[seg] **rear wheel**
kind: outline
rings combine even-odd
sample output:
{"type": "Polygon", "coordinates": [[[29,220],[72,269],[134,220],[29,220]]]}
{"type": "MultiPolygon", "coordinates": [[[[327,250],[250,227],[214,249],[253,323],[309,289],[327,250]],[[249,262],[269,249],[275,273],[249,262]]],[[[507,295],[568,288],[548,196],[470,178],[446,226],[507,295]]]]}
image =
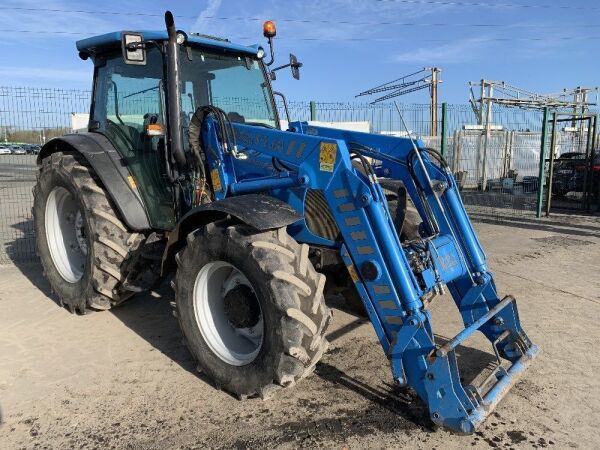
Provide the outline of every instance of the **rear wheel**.
{"type": "Polygon", "coordinates": [[[104,190],[96,179],[93,169],[73,154],[58,152],[44,158],[34,193],[33,215],[35,224],[37,252],[43,266],[45,275],[61,303],[66,305],[73,311],[77,310],[83,313],[88,309],[101,310],[108,309],[131,296],[134,292],[124,289],[123,283],[127,275],[127,263],[144,239],[143,235],[130,232],[114,210],[104,190]]]}
{"type": "Polygon", "coordinates": [[[287,234],[284,228],[266,232],[259,232],[245,225],[228,225],[218,222],[197,230],[189,235],[187,245],[177,256],[178,267],[174,287],[176,294],[176,313],[188,347],[197,361],[199,370],[205,373],[218,386],[242,398],[257,395],[266,398],[282,387],[290,386],[311,372],[328,346],[324,336],[331,315],[324,302],[323,293],[325,277],[314,270],[308,258],[308,246],[300,245],[287,234]]]}

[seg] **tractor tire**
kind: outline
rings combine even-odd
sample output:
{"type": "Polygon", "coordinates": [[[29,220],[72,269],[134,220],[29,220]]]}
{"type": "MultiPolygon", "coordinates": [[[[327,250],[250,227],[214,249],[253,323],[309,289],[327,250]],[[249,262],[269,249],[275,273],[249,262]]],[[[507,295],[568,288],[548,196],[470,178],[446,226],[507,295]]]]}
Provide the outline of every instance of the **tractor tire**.
{"type": "Polygon", "coordinates": [[[57,295],[61,305],[65,305],[73,312],[85,313],[91,310],[107,310],[132,296],[133,292],[123,289],[123,282],[126,278],[126,262],[144,240],[144,235],[131,232],[119,218],[94,171],[83,158],[71,153],[57,152],[43,159],[34,190],[33,216],[36,235],[36,249],[52,291],[57,295]]]}
{"type": "Polygon", "coordinates": [[[285,228],[263,232],[242,224],[232,225],[224,221],[210,224],[189,234],[186,247],[179,252],[176,258],[178,266],[173,286],[176,294],[175,311],[187,346],[197,362],[199,371],[203,373],[220,389],[224,389],[241,399],[257,396],[266,399],[283,387],[294,385],[299,380],[311,373],[328,346],[325,333],[332,316],[324,301],[323,290],[326,276],[316,272],[308,258],[308,246],[299,244],[287,234],[285,228]]]}

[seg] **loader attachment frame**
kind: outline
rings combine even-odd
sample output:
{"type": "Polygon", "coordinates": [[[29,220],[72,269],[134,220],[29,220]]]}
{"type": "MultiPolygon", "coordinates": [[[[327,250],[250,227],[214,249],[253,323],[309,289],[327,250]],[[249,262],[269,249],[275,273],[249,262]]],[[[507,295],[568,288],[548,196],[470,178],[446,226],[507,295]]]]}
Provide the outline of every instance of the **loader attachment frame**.
{"type": "MultiPolygon", "coordinates": [[[[532,344],[521,327],[515,300],[511,297],[499,298],[484,253],[464,209],[454,178],[441,159],[434,165],[435,154],[426,150],[419,141],[417,152],[408,139],[310,126],[299,122],[290,124],[291,133],[234,123],[238,153],[224,152],[213,123],[208,119],[203,126],[203,140],[210,150],[207,157],[217,201],[232,195],[265,192],[286,202],[299,212],[303,211],[303,194],[308,188],[321,190],[340,231],[341,239],[329,245],[338,249],[366,309],[380,343],[389,358],[394,379],[401,385],[412,387],[428,406],[432,422],[458,432],[471,433],[485,419],[538,353],[538,347],[532,344]],[[378,176],[401,180],[423,220],[423,238],[417,242],[401,243],[394,226],[378,176]],[[492,345],[499,362],[481,387],[462,386],[455,351],[457,347],[476,331],[482,332],[492,345]],[[444,345],[437,344],[429,311],[423,301],[427,296],[442,292],[447,286],[462,317],[465,329],[444,345]],[[260,166],[274,158],[284,163],[287,169],[262,176],[245,176],[248,165],[260,166]],[[353,167],[351,154],[365,165],[366,175],[353,167]],[[366,161],[367,156],[379,162],[373,165],[366,161]]],[[[325,243],[306,232],[306,225],[303,218],[287,228],[298,241],[316,245],[325,243]]]]}

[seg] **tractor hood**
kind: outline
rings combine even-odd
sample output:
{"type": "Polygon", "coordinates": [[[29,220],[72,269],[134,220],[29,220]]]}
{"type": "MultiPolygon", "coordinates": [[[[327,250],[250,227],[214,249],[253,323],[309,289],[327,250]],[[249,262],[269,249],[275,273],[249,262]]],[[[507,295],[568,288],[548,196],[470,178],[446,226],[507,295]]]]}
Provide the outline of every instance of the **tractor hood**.
{"type": "MultiPolygon", "coordinates": [[[[223,52],[242,53],[255,56],[260,46],[257,44],[250,46],[246,46],[232,43],[226,40],[222,40],[193,34],[189,34],[187,40],[190,44],[215,50],[222,50],[223,52]]],[[[119,48],[121,44],[122,31],[118,31],[96,36],[77,41],[76,44],[78,51],[85,54],[94,54],[112,48],[119,48]]],[[[168,36],[166,31],[139,31],[143,36],[144,40],[166,41],[168,36]]]]}

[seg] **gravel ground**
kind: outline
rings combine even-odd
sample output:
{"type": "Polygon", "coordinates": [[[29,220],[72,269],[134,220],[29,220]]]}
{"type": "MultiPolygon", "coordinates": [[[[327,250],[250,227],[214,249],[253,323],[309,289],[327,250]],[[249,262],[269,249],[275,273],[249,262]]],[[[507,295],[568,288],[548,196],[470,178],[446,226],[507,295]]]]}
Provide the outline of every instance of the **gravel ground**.
{"type": "MultiPolygon", "coordinates": [[[[130,448],[134,449],[195,448],[343,448],[439,448],[598,448],[597,422],[600,417],[600,362],[597,350],[600,334],[597,322],[600,312],[600,220],[591,218],[559,218],[543,221],[515,220],[503,225],[482,223],[475,226],[487,250],[501,295],[511,293],[517,297],[523,327],[543,351],[520,382],[514,387],[477,433],[466,437],[431,428],[425,408],[416,398],[393,387],[387,361],[368,322],[335,308],[329,335],[331,346],[312,376],[268,401],[253,399],[241,402],[218,390],[197,374],[169,309],[170,290],[160,290],[160,297],[140,296],[113,311],[75,317],[55,304],[38,266],[0,267],[0,402],[4,416],[0,431],[0,448],[130,448]]],[[[460,328],[460,318],[449,297],[440,297],[432,305],[434,329],[440,340],[453,336],[460,328]]],[[[472,338],[458,351],[465,378],[471,377],[491,360],[491,350],[482,339],[472,338]]]]}

